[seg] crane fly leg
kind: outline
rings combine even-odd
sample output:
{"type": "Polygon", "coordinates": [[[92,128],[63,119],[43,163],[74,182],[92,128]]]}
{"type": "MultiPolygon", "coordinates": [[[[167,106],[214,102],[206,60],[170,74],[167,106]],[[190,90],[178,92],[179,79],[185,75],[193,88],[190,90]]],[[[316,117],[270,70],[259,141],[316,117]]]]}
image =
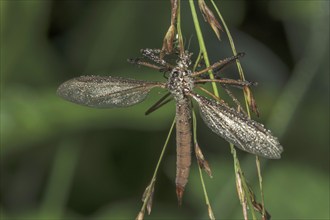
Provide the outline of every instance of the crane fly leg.
{"type": "Polygon", "coordinates": [[[166,99],[166,98],[170,96],[170,93],[168,93],[166,94],[153,105],[145,112],[145,115],[148,115],[156,110],[166,104],[172,100],[172,98],[166,99]]]}

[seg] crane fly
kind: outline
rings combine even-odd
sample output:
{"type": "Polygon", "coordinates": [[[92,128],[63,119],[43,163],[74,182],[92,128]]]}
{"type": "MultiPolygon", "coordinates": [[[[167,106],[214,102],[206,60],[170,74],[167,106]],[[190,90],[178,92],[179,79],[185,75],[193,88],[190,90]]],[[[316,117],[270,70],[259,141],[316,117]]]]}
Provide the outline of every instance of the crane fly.
{"type": "Polygon", "coordinates": [[[191,53],[186,51],[179,55],[176,65],[172,65],[164,60],[160,55],[162,51],[158,49],[143,49],[141,51],[143,56],[154,63],[150,63],[146,62],[141,59],[134,59],[128,60],[132,63],[153,68],[164,72],[168,72],[167,82],[161,82],[138,80],[120,77],[104,76],[81,76],[67,81],[60,85],[57,91],[59,96],[71,102],[95,108],[118,108],[131,106],[141,102],[145,99],[151,90],[156,87],[168,90],[166,95],[145,113],[148,114],[171,100],[170,96],[175,99],[176,107],[176,149],[177,153],[176,168],[176,191],[179,203],[181,203],[184,190],[187,183],[191,164],[192,134],[192,100],[196,101],[200,109],[200,113],[203,120],[210,129],[215,133],[242,150],[263,157],[270,159],[279,159],[283,149],[277,138],[273,136],[269,130],[265,129],[262,124],[250,119],[244,114],[229,106],[222,101],[207,98],[194,92],[194,88],[199,84],[214,81],[224,85],[226,84],[240,87],[252,85],[247,81],[227,79],[205,79],[206,72],[210,70],[222,69],[223,67],[239,58],[242,54],[227,58],[219,61],[209,67],[199,71],[193,71],[188,68],[191,66],[191,53]]]}

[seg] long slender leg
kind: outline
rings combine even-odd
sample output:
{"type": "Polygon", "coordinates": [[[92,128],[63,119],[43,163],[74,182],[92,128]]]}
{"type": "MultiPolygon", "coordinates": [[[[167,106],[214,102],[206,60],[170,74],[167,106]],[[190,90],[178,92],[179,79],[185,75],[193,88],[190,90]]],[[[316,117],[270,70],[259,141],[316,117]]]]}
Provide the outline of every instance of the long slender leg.
{"type": "MultiPolygon", "coordinates": [[[[221,73],[234,62],[237,60],[234,59],[229,62],[217,68],[213,69],[213,75],[215,79],[220,79],[221,77],[221,73]]],[[[209,74],[205,73],[201,75],[199,75],[200,78],[205,79],[210,79],[210,78],[209,74]]]]}
{"type": "Polygon", "coordinates": [[[245,55],[244,53],[239,53],[235,56],[233,56],[219,61],[208,67],[204,69],[193,73],[192,76],[197,76],[202,74],[208,71],[222,66],[222,65],[226,65],[241,57],[245,55]]]}
{"type": "Polygon", "coordinates": [[[137,58],[135,59],[128,59],[127,61],[132,64],[135,64],[148,67],[154,69],[158,70],[162,70],[165,68],[161,67],[160,67],[156,65],[140,60],[142,59],[137,58]]]}
{"type": "Polygon", "coordinates": [[[153,112],[159,108],[166,104],[172,100],[172,98],[166,99],[166,98],[170,96],[170,93],[168,93],[166,94],[153,105],[145,112],[145,115],[147,115],[153,112]]]}
{"type": "MultiPolygon", "coordinates": [[[[228,85],[233,86],[237,86],[241,88],[244,86],[250,86],[251,84],[251,82],[246,81],[234,80],[230,79],[216,80],[210,80],[207,79],[203,80],[199,80],[195,82],[219,82],[220,84],[226,92],[232,99],[237,106],[239,111],[244,112],[242,113],[246,114],[242,107],[241,106],[238,100],[228,88],[228,85]]],[[[214,98],[219,101],[219,98],[214,96],[214,95],[203,88],[198,86],[198,88],[206,92],[214,98]]]]}
{"type": "Polygon", "coordinates": [[[241,88],[241,87],[248,86],[254,86],[258,84],[255,82],[244,81],[231,79],[223,78],[221,79],[199,79],[195,81],[195,83],[199,83],[212,82],[216,82],[222,84],[224,84],[232,86],[237,86],[241,88]]]}
{"type": "Polygon", "coordinates": [[[231,98],[237,106],[238,108],[238,112],[242,112],[243,114],[247,115],[247,114],[244,110],[240,104],[238,100],[228,88],[227,85],[223,84],[220,85],[224,88],[224,89],[226,92],[231,98]]]}
{"type": "MultiPolygon", "coordinates": [[[[252,86],[256,86],[257,84],[257,82],[242,81],[240,80],[226,79],[222,78],[224,79],[204,79],[196,80],[195,83],[214,82],[218,82],[223,87],[226,92],[232,99],[241,111],[245,114],[246,114],[243,109],[240,105],[237,99],[228,88],[228,86],[238,87],[238,88],[246,90],[245,89],[247,85],[247,87],[252,86]]],[[[252,111],[256,113],[257,117],[259,114],[259,113],[253,97],[251,93],[250,95],[251,103],[249,101],[249,106],[251,107],[252,111]]],[[[197,87],[202,89],[202,87],[197,86],[197,87]]]]}
{"type": "Polygon", "coordinates": [[[216,100],[223,103],[225,102],[218,97],[216,96],[215,95],[204,88],[199,86],[197,86],[195,87],[201,90],[206,93],[212,97],[216,100]]]}

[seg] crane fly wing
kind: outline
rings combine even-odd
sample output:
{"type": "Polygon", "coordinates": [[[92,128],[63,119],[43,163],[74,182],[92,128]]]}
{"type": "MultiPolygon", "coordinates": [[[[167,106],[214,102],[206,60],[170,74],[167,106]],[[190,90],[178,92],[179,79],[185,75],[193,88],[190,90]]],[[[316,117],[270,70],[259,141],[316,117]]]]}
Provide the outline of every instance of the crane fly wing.
{"type": "Polygon", "coordinates": [[[126,107],[142,102],[147,96],[151,89],[155,87],[164,87],[163,83],[122,78],[120,77],[113,77],[109,76],[105,77],[101,76],[81,76],[67,81],[60,85],[57,91],[58,95],[68,101],[78,104],[96,108],[103,108],[126,107]]]}
{"type": "Polygon", "coordinates": [[[269,130],[265,129],[263,125],[250,119],[246,116],[229,107],[225,104],[212,100],[208,99],[197,94],[191,94],[192,98],[196,100],[199,105],[201,117],[207,125],[212,131],[237,147],[243,150],[256,155],[271,159],[279,159],[283,149],[277,138],[273,136],[269,130]]]}

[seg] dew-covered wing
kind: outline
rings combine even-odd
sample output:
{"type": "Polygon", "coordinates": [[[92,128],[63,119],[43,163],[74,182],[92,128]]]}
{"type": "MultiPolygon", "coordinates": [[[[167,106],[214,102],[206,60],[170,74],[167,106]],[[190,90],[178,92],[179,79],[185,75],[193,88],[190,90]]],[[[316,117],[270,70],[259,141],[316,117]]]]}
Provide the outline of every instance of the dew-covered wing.
{"type": "Polygon", "coordinates": [[[197,94],[190,94],[197,102],[200,108],[200,114],[204,121],[211,130],[223,138],[237,147],[247,152],[271,159],[280,159],[283,148],[280,144],[277,138],[273,136],[269,130],[265,129],[263,125],[257,122],[252,120],[223,103],[208,99],[197,94]]]}
{"type": "Polygon", "coordinates": [[[71,102],[82,105],[98,108],[103,108],[126,107],[136,104],[144,100],[152,88],[157,87],[163,87],[163,84],[159,82],[152,82],[139,80],[129,79],[119,77],[103,76],[81,76],[67,81],[60,85],[56,93],[61,97],[71,102]]]}

